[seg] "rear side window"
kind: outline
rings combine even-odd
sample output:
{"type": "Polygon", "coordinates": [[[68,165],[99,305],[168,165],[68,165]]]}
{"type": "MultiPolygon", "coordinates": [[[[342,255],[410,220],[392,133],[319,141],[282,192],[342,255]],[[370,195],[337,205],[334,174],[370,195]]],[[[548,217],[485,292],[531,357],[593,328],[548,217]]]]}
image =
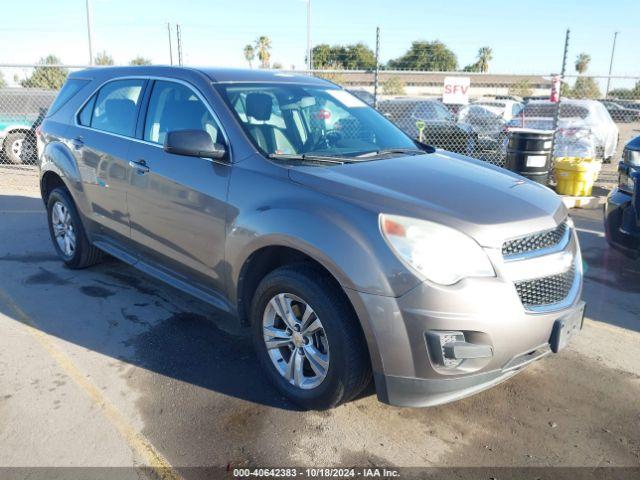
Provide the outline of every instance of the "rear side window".
{"type": "Polygon", "coordinates": [[[85,105],[81,111],[78,117],[78,121],[80,125],[86,126],[90,126],[96,99],[97,95],[98,94],[94,94],[91,98],[85,105]]]}
{"type": "Polygon", "coordinates": [[[136,114],[145,80],[139,79],[129,79],[109,82],[87,103],[80,113],[78,119],[81,124],[103,131],[126,136],[133,136],[136,119],[136,114]]]}
{"type": "Polygon", "coordinates": [[[79,79],[70,79],[65,82],[60,91],[53,102],[50,106],[47,112],[47,117],[55,113],[68,101],[82,88],[89,83],[89,80],[79,79]]]}

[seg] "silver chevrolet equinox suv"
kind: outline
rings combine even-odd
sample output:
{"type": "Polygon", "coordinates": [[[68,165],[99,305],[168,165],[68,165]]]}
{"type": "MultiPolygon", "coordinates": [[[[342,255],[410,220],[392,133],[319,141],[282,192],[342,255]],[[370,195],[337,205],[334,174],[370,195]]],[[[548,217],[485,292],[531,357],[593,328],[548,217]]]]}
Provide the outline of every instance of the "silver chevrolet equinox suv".
{"type": "Polygon", "coordinates": [[[252,333],[257,359],[278,390],[304,408],[327,409],[359,396],[373,379],[379,400],[398,406],[431,406],[459,399],[498,384],[547,354],[558,351],[582,328],[582,260],[574,226],[563,203],[551,190],[495,166],[413,141],[383,116],[340,87],[319,78],[275,72],[153,66],[88,69],[71,74],[38,131],[40,185],[54,247],[68,268],[84,268],[96,263],[106,253],[234,315],[252,333]]]}

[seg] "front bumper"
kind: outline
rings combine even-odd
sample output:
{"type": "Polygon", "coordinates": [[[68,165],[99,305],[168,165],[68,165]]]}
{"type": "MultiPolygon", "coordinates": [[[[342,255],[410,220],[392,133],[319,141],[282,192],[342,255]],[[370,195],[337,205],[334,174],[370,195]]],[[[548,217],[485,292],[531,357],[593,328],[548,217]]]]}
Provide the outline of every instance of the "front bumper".
{"type": "Polygon", "coordinates": [[[401,297],[396,298],[353,292],[348,292],[362,322],[371,355],[378,398],[383,402],[398,406],[425,407],[454,401],[491,387],[513,376],[530,363],[551,353],[551,346],[555,323],[562,319],[581,315],[584,305],[581,299],[582,281],[581,258],[575,237],[567,249],[574,251],[576,263],[580,263],[576,277],[576,288],[572,290],[571,296],[554,310],[533,312],[524,308],[513,282],[501,275],[501,270],[496,268],[498,275],[492,278],[467,278],[452,286],[444,287],[425,282],[401,297]],[[464,360],[456,368],[446,368],[434,359],[433,344],[428,340],[430,332],[450,331],[463,332],[466,342],[491,347],[490,357],[464,360]]]}
{"type": "Polygon", "coordinates": [[[608,242],[612,247],[620,251],[624,254],[632,258],[637,258],[640,254],[640,232],[634,232],[633,224],[635,224],[634,211],[632,203],[632,195],[623,191],[616,187],[610,193],[607,198],[604,213],[605,234],[608,242]]]}

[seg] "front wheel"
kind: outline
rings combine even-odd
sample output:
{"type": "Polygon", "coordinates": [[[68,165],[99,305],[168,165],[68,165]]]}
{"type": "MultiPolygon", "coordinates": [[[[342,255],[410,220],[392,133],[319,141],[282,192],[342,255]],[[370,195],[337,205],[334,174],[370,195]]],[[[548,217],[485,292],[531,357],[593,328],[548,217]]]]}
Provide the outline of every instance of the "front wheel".
{"type": "Polygon", "coordinates": [[[255,294],[252,309],[252,322],[254,346],[262,366],[278,390],[295,403],[306,409],[328,409],[354,398],[367,386],[371,376],[367,346],[359,324],[348,301],[334,281],[323,272],[306,265],[295,265],[276,269],[263,279],[255,294]]]}

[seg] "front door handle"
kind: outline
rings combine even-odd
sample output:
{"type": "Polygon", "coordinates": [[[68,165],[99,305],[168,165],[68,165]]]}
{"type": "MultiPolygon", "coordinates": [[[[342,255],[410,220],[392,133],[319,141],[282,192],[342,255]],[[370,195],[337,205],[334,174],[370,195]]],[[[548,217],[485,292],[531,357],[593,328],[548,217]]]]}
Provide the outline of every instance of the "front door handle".
{"type": "Polygon", "coordinates": [[[144,159],[140,159],[142,160],[134,161],[129,161],[129,166],[137,171],[138,174],[144,174],[148,173],[150,169],[149,168],[146,163],[144,159]]]}

